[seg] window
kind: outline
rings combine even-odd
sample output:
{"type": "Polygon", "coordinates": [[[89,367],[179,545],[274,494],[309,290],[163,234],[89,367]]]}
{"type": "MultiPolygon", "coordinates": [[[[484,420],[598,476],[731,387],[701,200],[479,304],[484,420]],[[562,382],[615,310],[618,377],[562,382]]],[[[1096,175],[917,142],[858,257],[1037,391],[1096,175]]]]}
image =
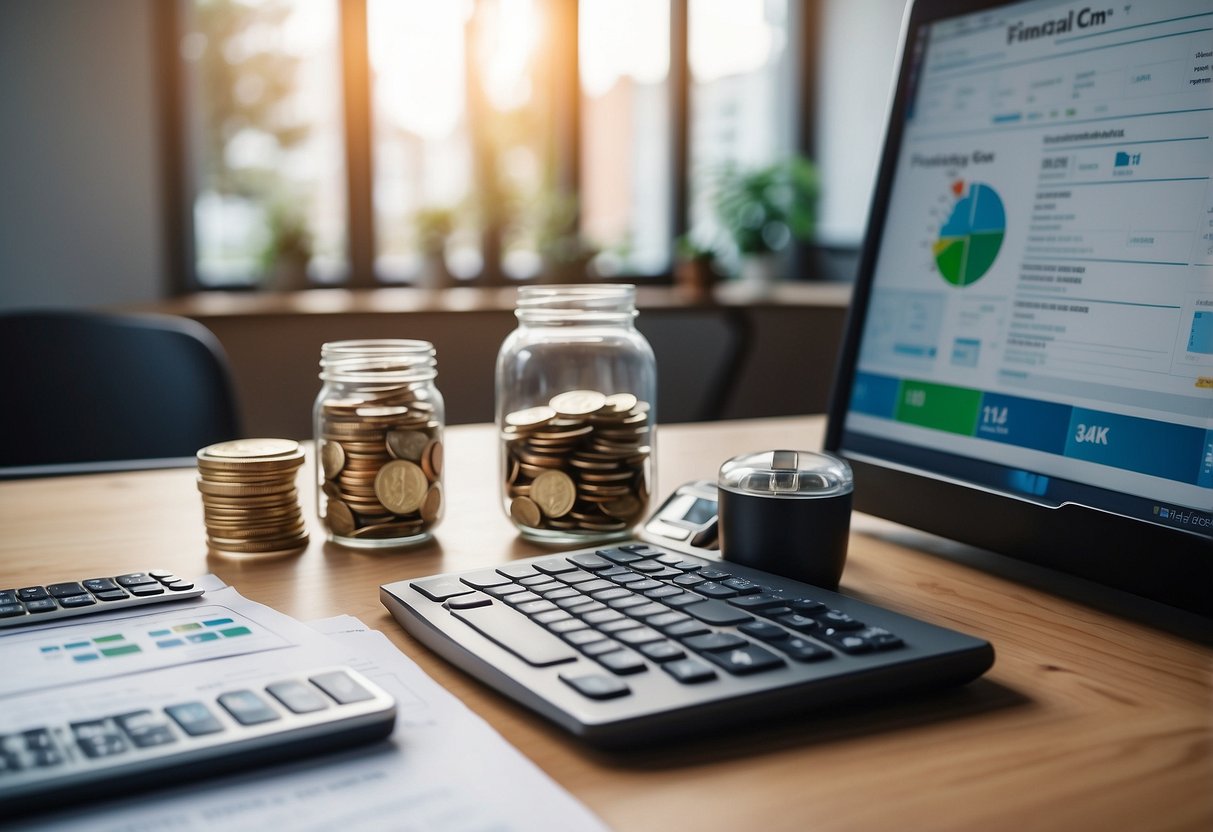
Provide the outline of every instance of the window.
{"type": "Polygon", "coordinates": [[[724,163],[766,164],[794,151],[799,120],[794,48],[800,3],[782,0],[177,0],[179,51],[186,94],[182,116],[189,167],[186,257],[196,286],[411,283],[419,285],[494,284],[533,279],[626,278],[669,277],[676,238],[692,229],[699,236],[718,237],[711,200],[713,178],[724,163]]]}

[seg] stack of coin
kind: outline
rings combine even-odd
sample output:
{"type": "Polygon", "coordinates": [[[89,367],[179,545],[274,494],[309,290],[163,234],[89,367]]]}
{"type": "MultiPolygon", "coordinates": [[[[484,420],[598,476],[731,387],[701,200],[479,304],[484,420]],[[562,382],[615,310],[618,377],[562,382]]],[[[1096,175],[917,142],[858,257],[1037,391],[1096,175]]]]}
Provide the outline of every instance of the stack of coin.
{"type": "Polygon", "coordinates": [[[512,412],[504,416],[503,435],[505,451],[505,488],[510,516],[522,528],[590,537],[609,535],[625,532],[641,519],[649,500],[650,406],[628,393],[608,395],[588,390],[572,390],[553,397],[548,404],[512,412]]]}
{"type": "Polygon", "coordinates": [[[386,542],[424,537],[441,516],[443,495],[441,481],[443,458],[440,423],[430,402],[418,400],[411,385],[395,385],[360,391],[359,397],[327,399],[321,403],[318,449],[321,518],[335,538],[386,542]]]}
{"type": "Polygon", "coordinates": [[[197,485],[202,497],[209,546],[220,551],[244,554],[272,554],[296,551],[307,545],[308,539],[296,489],[296,475],[304,460],[304,452],[297,442],[284,439],[246,439],[220,443],[206,447],[197,453],[198,478],[197,485]]]}

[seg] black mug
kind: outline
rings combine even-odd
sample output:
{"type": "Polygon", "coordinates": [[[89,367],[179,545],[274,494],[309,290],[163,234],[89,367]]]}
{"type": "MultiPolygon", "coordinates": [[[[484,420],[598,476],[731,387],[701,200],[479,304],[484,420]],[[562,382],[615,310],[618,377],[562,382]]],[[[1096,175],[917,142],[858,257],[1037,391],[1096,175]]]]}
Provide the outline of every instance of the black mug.
{"type": "Polygon", "coordinates": [[[736,457],[722,465],[718,482],[720,540],[723,559],[832,590],[837,588],[845,565],[852,501],[853,477],[849,464],[829,454],[801,451],[774,450],[736,457]]]}

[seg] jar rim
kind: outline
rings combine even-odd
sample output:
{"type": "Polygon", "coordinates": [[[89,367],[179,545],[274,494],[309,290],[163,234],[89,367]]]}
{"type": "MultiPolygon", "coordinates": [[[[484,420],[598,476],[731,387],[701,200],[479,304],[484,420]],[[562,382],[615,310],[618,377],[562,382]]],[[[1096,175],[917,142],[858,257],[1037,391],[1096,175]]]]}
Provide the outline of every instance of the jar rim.
{"type": "Polygon", "coordinates": [[[412,339],[356,339],[322,343],[319,378],[326,381],[351,382],[417,382],[436,378],[436,350],[431,342],[412,339]]]}
{"type": "Polygon", "coordinates": [[[595,320],[627,320],[636,316],[635,299],[635,285],[629,284],[524,285],[518,289],[515,314],[520,321],[535,322],[585,322],[595,320]]]}

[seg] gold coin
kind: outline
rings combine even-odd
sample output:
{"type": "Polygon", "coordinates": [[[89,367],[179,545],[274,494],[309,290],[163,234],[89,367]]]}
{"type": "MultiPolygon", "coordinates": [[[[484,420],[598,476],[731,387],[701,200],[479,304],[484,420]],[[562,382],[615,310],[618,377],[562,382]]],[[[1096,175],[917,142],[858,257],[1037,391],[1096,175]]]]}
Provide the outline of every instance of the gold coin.
{"type": "Polygon", "coordinates": [[[606,397],[601,393],[589,390],[573,390],[558,395],[549,402],[550,407],[559,415],[572,417],[589,415],[598,411],[605,405],[606,397]]]}
{"type": "Polygon", "coordinates": [[[408,414],[409,410],[407,407],[399,406],[378,406],[374,407],[360,407],[355,412],[359,417],[370,418],[374,419],[379,418],[401,416],[408,414]]]}
{"type": "Polygon", "coordinates": [[[346,463],[346,455],[342,445],[334,441],[321,440],[320,455],[324,475],[328,479],[334,479],[346,463]]]}
{"type": "Polygon", "coordinates": [[[533,481],[531,489],[531,498],[545,515],[551,518],[560,517],[572,510],[577,494],[576,487],[572,479],[562,471],[550,470],[541,474],[533,481]]]}
{"type": "Polygon", "coordinates": [[[434,483],[428,490],[422,502],[420,509],[421,519],[427,523],[432,523],[437,520],[441,512],[442,504],[442,486],[438,483],[434,483]]]}
{"type": "Polygon", "coordinates": [[[633,494],[601,504],[603,512],[612,517],[623,520],[628,520],[638,515],[643,507],[641,501],[633,494]]]}
{"type": "Polygon", "coordinates": [[[605,404],[610,410],[620,414],[630,412],[638,403],[637,397],[629,393],[618,393],[606,397],[605,404]]]}
{"type": "Polygon", "coordinates": [[[436,439],[429,442],[422,453],[421,466],[426,476],[431,482],[436,481],[441,477],[444,456],[442,443],[436,439]]]}
{"type": "Polygon", "coordinates": [[[413,463],[405,460],[393,460],[382,467],[374,481],[374,488],[380,502],[390,511],[396,514],[410,514],[417,511],[428,488],[429,483],[423,470],[413,463]]]}
{"type": "Polygon", "coordinates": [[[201,450],[198,455],[230,459],[247,459],[281,457],[292,455],[300,450],[298,443],[292,440],[268,438],[257,438],[228,441],[211,445],[201,450]]]}
{"type": "Polygon", "coordinates": [[[252,542],[248,541],[228,541],[220,539],[208,538],[208,544],[213,548],[220,551],[239,554],[255,554],[268,555],[293,553],[305,547],[309,540],[308,535],[304,533],[297,536],[286,538],[252,542]]]}
{"type": "Polygon", "coordinates": [[[410,537],[419,533],[423,527],[419,521],[405,523],[395,522],[382,523],[365,526],[352,533],[351,537],[362,539],[388,539],[400,537],[410,537]]]}
{"type": "Polygon", "coordinates": [[[420,431],[412,430],[390,430],[386,436],[386,447],[393,457],[414,462],[421,462],[422,454],[430,440],[428,435],[420,431]]]}
{"type": "Polygon", "coordinates": [[[523,496],[514,499],[510,505],[510,516],[521,525],[534,528],[538,526],[542,518],[540,510],[534,501],[527,497],[523,496]]]}
{"type": "Polygon", "coordinates": [[[224,497],[267,497],[286,493],[295,489],[295,485],[293,481],[272,485],[250,485],[239,483],[218,483],[200,479],[196,484],[199,491],[205,495],[224,497]]]}
{"type": "Polygon", "coordinates": [[[556,412],[553,408],[545,406],[539,406],[513,412],[505,415],[503,420],[506,425],[524,430],[538,427],[547,423],[556,417],[556,412]]]}
{"type": "Polygon", "coordinates": [[[344,502],[337,500],[330,500],[327,507],[326,520],[331,530],[336,534],[343,536],[350,534],[354,529],[356,524],[354,516],[350,509],[344,502]]]}

